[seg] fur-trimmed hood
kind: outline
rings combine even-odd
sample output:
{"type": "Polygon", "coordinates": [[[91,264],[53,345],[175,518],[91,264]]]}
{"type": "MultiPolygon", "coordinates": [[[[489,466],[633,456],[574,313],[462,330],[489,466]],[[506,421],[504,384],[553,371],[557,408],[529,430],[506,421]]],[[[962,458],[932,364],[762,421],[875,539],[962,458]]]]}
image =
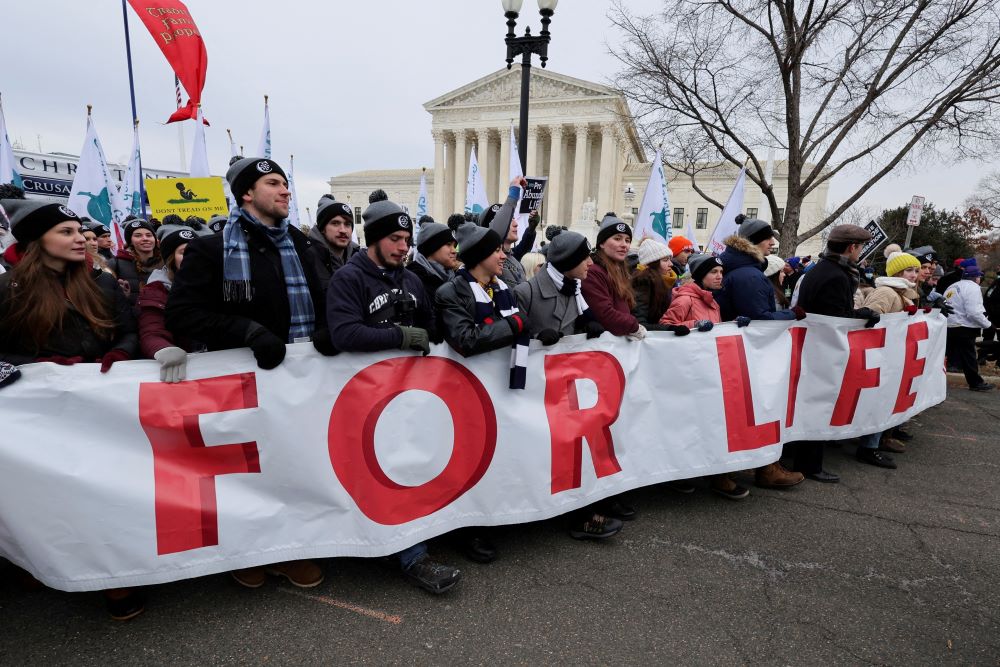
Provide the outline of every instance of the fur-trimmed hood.
{"type": "Polygon", "coordinates": [[[735,234],[728,237],[723,241],[725,245],[735,251],[749,255],[756,259],[757,263],[763,265],[766,261],[764,254],[759,248],[748,240],[735,234]]]}

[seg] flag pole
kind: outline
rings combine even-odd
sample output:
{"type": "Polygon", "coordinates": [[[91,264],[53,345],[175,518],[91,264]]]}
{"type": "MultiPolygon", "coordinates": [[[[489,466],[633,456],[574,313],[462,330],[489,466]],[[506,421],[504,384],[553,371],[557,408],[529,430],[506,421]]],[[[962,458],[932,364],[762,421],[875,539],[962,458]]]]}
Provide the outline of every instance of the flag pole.
{"type": "MultiPolygon", "coordinates": [[[[134,78],[129,29],[127,7],[126,0],[122,0],[123,19],[125,36],[126,49],[130,91],[131,106],[134,130],[137,134],[139,121],[138,119],[135,92],[134,78]]],[[[141,151],[138,158],[140,189],[140,204],[143,215],[145,215],[145,201],[146,197],[144,187],[144,181],[142,173],[141,151]]]]}

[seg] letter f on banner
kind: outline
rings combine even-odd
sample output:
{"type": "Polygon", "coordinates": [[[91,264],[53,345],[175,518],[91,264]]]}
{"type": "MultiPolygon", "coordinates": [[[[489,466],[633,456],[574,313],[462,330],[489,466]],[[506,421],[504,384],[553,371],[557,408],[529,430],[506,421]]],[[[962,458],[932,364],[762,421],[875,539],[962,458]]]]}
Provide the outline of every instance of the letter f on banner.
{"type": "Polygon", "coordinates": [[[586,437],[597,478],[606,477],[622,471],[616,457],[610,427],[618,418],[625,387],[625,376],[615,356],[601,352],[582,353],[551,355],[545,357],[546,387],[544,401],[551,434],[552,460],[551,494],[581,487],[582,463],[582,440],[586,437]],[[598,398],[596,406],[581,410],[576,389],[576,379],[589,379],[597,385],[598,398]]]}
{"type": "Polygon", "coordinates": [[[256,442],[207,446],[200,432],[199,415],[258,407],[255,374],[247,373],[186,382],[180,384],[141,383],[139,395],[140,422],[152,446],[154,456],[155,508],[158,555],[176,553],[218,544],[218,528],[215,477],[223,474],[260,472],[256,442]]]}
{"type": "Polygon", "coordinates": [[[880,382],[880,369],[866,367],[866,351],[885,347],[886,329],[863,329],[851,331],[847,334],[850,351],[839,395],[830,422],[830,426],[846,426],[853,422],[862,389],[879,387],[880,382]]]}

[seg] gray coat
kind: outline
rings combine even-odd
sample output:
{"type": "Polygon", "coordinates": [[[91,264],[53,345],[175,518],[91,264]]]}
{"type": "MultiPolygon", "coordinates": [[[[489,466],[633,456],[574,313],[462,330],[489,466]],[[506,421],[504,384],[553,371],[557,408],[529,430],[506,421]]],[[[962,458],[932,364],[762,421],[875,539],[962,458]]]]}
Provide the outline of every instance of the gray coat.
{"type": "Polygon", "coordinates": [[[565,335],[573,335],[579,313],[575,297],[561,294],[547,271],[547,265],[543,265],[532,279],[518,285],[514,289],[519,309],[525,314],[528,331],[536,334],[543,329],[553,329],[565,335]]]}

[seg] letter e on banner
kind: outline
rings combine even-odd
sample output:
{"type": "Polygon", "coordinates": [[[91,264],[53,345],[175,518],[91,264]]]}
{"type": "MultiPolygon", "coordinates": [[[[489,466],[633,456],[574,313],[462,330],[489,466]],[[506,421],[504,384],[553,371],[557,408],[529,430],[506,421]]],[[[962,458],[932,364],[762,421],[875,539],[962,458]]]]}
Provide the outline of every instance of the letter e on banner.
{"type": "Polygon", "coordinates": [[[468,369],[449,359],[434,357],[400,357],[379,362],[360,371],[343,388],[332,410],[328,430],[329,452],[335,475],[362,512],[371,520],[384,525],[398,525],[427,516],[445,507],[477,484],[488,468],[494,455],[497,433],[496,415],[486,389],[468,369]],[[419,486],[409,487],[394,482],[386,475],[378,461],[375,449],[375,431],[380,416],[391,401],[403,392],[420,389],[434,394],[447,404],[454,427],[454,443],[451,456],[444,470],[435,478],[419,486]]]}
{"type": "Polygon", "coordinates": [[[848,362],[846,366],[839,396],[835,405],[830,424],[832,426],[845,426],[853,422],[862,389],[880,386],[880,369],[866,367],[866,351],[884,347],[886,338],[886,329],[863,329],[848,332],[847,336],[850,350],[848,362]]]}
{"type": "Polygon", "coordinates": [[[200,430],[198,415],[258,407],[255,376],[252,372],[173,384],[161,383],[141,383],[139,394],[139,414],[140,422],[152,446],[154,459],[155,509],[158,555],[176,553],[218,544],[218,532],[215,476],[236,473],[260,473],[257,442],[206,446],[200,430]]]}
{"type": "Polygon", "coordinates": [[[582,463],[582,440],[586,437],[597,478],[605,477],[621,472],[615,453],[610,427],[618,418],[625,388],[625,375],[617,359],[612,355],[601,352],[549,355],[545,357],[546,386],[544,400],[551,435],[552,461],[551,494],[581,487],[582,463]],[[577,379],[588,379],[596,383],[598,396],[596,406],[580,410],[576,386],[577,379]]]}
{"type": "Polygon", "coordinates": [[[922,375],[925,369],[926,359],[917,357],[920,341],[929,339],[929,332],[926,320],[910,324],[907,329],[906,346],[904,365],[901,381],[893,414],[903,413],[909,409],[915,404],[916,392],[911,392],[914,379],[922,375]]]}
{"type": "Polygon", "coordinates": [[[780,421],[774,421],[758,425],[755,420],[751,383],[743,338],[739,335],[718,337],[716,340],[722,383],[728,445],[728,451],[733,452],[757,449],[780,442],[780,421]]]}

